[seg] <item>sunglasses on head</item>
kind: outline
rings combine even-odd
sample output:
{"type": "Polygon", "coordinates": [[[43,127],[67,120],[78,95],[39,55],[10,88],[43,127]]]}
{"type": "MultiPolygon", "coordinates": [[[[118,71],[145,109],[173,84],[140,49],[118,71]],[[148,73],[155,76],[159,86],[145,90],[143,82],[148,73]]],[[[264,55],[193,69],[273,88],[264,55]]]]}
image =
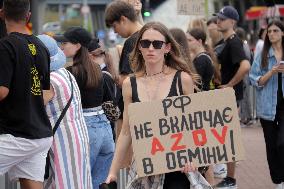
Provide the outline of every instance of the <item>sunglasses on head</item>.
{"type": "Polygon", "coordinates": [[[166,42],[158,40],[154,40],[152,41],[148,40],[144,39],[146,40],[140,40],[140,44],[142,48],[149,48],[152,43],[154,49],[161,49],[164,43],[166,43],[166,42]]]}

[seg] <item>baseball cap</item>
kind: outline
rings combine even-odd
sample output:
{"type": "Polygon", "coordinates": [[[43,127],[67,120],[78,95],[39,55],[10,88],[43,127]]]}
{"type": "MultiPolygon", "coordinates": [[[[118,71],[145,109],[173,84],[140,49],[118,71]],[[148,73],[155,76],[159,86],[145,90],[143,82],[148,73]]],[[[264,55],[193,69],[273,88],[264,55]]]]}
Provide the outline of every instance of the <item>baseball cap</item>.
{"type": "Polygon", "coordinates": [[[239,15],[237,11],[234,7],[230,6],[226,6],[222,8],[218,13],[214,13],[213,16],[216,16],[223,19],[232,19],[238,21],[239,21],[239,15]]]}
{"type": "Polygon", "coordinates": [[[50,54],[50,71],[55,71],[61,68],[65,65],[66,61],[66,57],[64,53],[57,45],[56,41],[51,37],[47,35],[38,35],[37,37],[40,39],[47,48],[50,54]]]}
{"type": "Polygon", "coordinates": [[[85,29],[84,28],[75,26],[76,27],[71,27],[66,30],[63,35],[56,36],[54,37],[56,41],[61,42],[70,42],[76,44],[78,43],[87,48],[89,44],[92,39],[92,37],[90,33],[85,29]]]}

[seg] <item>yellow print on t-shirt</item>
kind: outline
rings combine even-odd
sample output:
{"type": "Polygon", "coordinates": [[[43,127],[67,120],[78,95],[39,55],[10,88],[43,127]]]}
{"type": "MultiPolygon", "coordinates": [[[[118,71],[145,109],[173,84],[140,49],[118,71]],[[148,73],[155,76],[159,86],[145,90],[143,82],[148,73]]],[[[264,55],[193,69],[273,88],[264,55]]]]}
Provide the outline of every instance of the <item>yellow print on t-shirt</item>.
{"type": "Polygon", "coordinates": [[[28,44],[29,49],[31,53],[33,56],[36,55],[37,51],[36,52],[36,48],[34,44],[28,44]]]}
{"type": "Polygon", "coordinates": [[[31,69],[31,73],[32,85],[31,90],[32,94],[37,95],[35,96],[41,95],[41,85],[39,77],[39,74],[35,66],[34,65],[31,69]]]}
{"type": "MultiPolygon", "coordinates": [[[[41,91],[41,85],[39,77],[39,73],[36,68],[34,64],[31,68],[31,80],[32,84],[31,88],[31,92],[33,95],[38,96],[42,94],[41,91]]],[[[35,45],[33,44],[28,44],[29,49],[32,55],[35,56],[37,52],[36,49],[35,45]]]]}

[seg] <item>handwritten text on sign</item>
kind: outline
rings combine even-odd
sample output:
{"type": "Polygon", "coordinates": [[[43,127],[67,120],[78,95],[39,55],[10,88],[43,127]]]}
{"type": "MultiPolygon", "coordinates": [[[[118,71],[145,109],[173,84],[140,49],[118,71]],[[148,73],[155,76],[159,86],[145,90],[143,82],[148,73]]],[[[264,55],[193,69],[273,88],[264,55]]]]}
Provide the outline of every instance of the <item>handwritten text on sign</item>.
{"type": "Polygon", "coordinates": [[[160,101],[137,103],[129,104],[129,118],[132,141],[138,174],[140,177],[158,174],[180,170],[186,162],[192,161],[197,166],[202,166],[212,164],[230,162],[244,159],[243,148],[241,142],[239,121],[234,92],[233,89],[222,89],[212,91],[193,94],[188,96],[183,96],[168,98],[160,101]]]}
{"type": "Polygon", "coordinates": [[[180,15],[205,15],[205,0],[177,0],[177,14],[180,15]]]}

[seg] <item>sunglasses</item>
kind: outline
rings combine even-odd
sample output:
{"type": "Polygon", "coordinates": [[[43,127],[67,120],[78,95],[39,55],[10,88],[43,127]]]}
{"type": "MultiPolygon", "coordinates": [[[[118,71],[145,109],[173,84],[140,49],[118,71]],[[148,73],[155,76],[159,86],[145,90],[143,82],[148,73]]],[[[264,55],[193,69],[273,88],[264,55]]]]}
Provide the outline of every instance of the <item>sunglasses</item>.
{"type": "Polygon", "coordinates": [[[164,43],[166,43],[166,42],[158,40],[151,41],[149,40],[140,40],[140,46],[143,48],[149,48],[152,43],[153,48],[156,49],[161,49],[164,43]]]}

